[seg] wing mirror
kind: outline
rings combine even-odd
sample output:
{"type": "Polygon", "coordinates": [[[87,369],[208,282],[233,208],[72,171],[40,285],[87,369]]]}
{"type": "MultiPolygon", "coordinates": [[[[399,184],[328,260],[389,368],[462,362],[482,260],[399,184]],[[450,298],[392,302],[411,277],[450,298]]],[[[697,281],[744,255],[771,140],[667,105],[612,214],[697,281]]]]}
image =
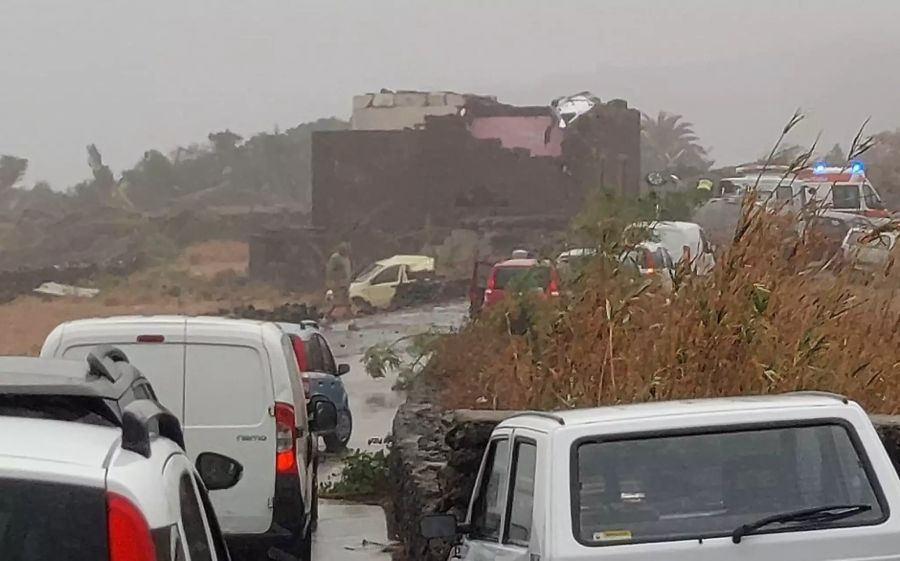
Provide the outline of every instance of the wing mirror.
{"type": "Polygon", "coordinates": [[[314,433],[328,432],[334,430],[337,425],[337,411],[335,406],[331,401],[323,399],[315,399],[308,404],[309,430],[314,433]]]}
{"type": "Polygon", "coordinates": [[[337,365],[337,371],[336,375],[338,376],[342,376],[350,372],[351,368],[349,364],[343,363],[337,365]]]}
{"type": "Polygon", "coordinates": [[[199,455],[196,461],[196,467],[201,479],[209,491],[228,489],[233,487],[241,480],[243,472],[243,467],[240,463],[233,459],[223,455],[211,452],[204,452],[199,455]]]}
{"type": "Polygon", "coordinates": [[[432,514],[423,516],[420,520],[419,532],[422,537],[428,540],[437,539],[455,540],[462,534],[467,533],[467,529],[464,525],[460,525],[454,515],[450,514],[432,514]]]}

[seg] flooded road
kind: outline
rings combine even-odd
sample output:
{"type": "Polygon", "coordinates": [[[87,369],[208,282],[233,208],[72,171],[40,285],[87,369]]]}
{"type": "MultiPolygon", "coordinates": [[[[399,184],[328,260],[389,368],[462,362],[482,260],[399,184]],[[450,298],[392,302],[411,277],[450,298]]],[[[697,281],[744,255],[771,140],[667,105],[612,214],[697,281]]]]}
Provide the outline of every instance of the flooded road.
{"type": "MultiPolygon", "coordinates": [[[[354,449],[377,450],[383,448],[382,439],[389,434],[395,412],[404,399],[403,393],[391,390],[397,378],[395,373],[388,373],[387,378],[373,379],[365,372],[363,357],[366,349],[378,343],[389,342],[430,329],[449,330],[461,325],[467,314],[467,302],[459,302],[446,305],[380,314],[356,319],[351,322],[341,322],[322,329],[332,348],[337,362],[350,364],[352,370],[342,377],[349,397],[354,424],[348,447],[354,449]]],[[[384,515],[381,507],[324,501],[320,501],[320,520],[318,530],[314,537],[313,558],[340,561],[369,561],[390,559],[390,555],[382,551],[388,540],[384,515]]],[[[341,459],[337,456],[325,456],[325,461],[320,465],[319,478],[323,482],[340,471],[341,459]]]]}
{"type": "MultiPolygon", "coordinates": [[[[351,371],[342,378],[348,394],[354,422],[353,430],[348,447],[352,449],[377,449],[381,445],[369,443],[371,439],[383,439],[390,431],[393,418],[397,408],[404,401],[404,394],[391,389],[396,381],[396,373],[388,373],[387,378],[373,379],[364,370],[363,357],[366,349],[376,344],[395,341],[400,338],[422,332],[432,328],[446,331],[461,325],[467,313],[467,303],[460,302],[447,305],[413,310],[407,310],[359,318],[351,322],[341,322],[325,330],[324,334],[332,347],[337,362],[351,365],[351,371]]],[[[334,463],[329,459],[328,464],[334,463]]]]}

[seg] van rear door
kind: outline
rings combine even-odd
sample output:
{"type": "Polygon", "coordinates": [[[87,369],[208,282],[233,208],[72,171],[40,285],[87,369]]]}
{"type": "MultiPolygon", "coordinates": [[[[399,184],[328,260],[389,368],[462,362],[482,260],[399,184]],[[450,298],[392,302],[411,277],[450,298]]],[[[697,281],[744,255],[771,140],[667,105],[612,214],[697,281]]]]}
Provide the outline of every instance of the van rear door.
{"type": "Polygon", "coordinates": [[[193,462],[201,452],[214,452],[236,460],[243,466],[243,477],[232,489],[210,491],[210,496],[224,533],[262,533],[269,529],[272,518],[270,503],[274,496],[275,480],[275,445],[274,392],[271,379],[270,361],[258,335],[254,340],[245,334],[236,336],[232,327],[212,323],[196,324],[188,322],[185,358],[185,415],[184,422],[186,447],[193,462]]]}
{"type": "Polygon", "coordinates": [[[112,345],[122,350],[128,358],[130,363],[140,370],[150,382],[161,404],[170,410],[183,422],[184,418],[184,359],[185,321],[150,323],[97,324],[96,329],[85,330],[84,334],[77,332],[64,339],[60,358],[84,360],[90,351],[99,345],[112,345]]]}

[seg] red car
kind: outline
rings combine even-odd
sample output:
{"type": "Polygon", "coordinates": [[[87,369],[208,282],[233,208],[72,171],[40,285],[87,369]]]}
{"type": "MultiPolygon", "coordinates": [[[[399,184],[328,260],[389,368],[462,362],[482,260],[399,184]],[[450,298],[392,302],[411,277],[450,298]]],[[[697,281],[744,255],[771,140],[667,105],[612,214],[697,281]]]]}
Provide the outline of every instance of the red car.
{"type": "Polygon", "coordinates": [[[496,263],[492,268],[489,274],[483,298],[483,308],[489,308],[504,298],[507,291],[514,290],[521,292],[525,290],[531,290],[540,291],[544,297],[553,297],[559,295],[559,278],[557,270],[549,262],[532,258],[516,258],[496,263]]]}

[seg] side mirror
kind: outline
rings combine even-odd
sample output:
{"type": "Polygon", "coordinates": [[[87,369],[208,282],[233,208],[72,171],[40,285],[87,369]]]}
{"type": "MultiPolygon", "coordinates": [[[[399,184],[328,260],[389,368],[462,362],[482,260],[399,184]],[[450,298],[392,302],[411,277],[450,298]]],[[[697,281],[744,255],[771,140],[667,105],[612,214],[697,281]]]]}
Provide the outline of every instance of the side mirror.
{"type": "Polygon", "coordinates": [[[463,532],[454,515],[450,514],[430,514],[421,518],[420,523],[419,532],[422,537],[429,540],[434,539],[445,539],[450,540],[456,538],[463,532]]]}
{"type": "Polygon", "coordinates": [[[335,406],[331,401],[323,399],[317,399],[310,402],[308,406],[309,424],[309,430],[314,433],[328,432],[334,430],[337,425],[337,411],[335,406]]]}
{"type": "Polygon", "coordinates": [[[338,364],[336,376],[342,376],[348,373],[349,373],[351,368],[349,364],[344,363],[338,364]]]}
{"type": "Polygon", "coordinates": [[[228,489],[234,487],[241,479],[243,472],[243,467],[240,463],[233,459],[223,455],[211,452],[204,452],[199,455],[196,461],[196,467],[200,477],[209,491],[228,489]]]}

